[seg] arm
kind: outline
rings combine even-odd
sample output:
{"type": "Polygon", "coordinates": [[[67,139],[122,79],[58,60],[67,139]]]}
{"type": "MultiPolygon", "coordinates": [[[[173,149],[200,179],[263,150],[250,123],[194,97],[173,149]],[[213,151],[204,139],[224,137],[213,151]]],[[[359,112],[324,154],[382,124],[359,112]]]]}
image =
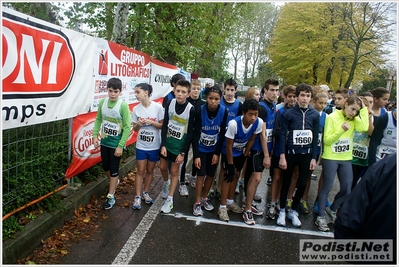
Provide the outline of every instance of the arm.
{"type": "Polygon", "coordinates": [[[226,109],[224,115],[223,120],[220,127],[219,139],[214,154],[219,156],[221,152],[221,150],[224,140],[226,131],[227,121],[228,113],[226,109]]]}
{"type": "Polygon", "coordinates": [[[369,117],[368,108],[365,106],[359,110],[359,116],[356,116],[355,119],[355,130],[359,132],[367,132],[369,129],[369,117]]]}
{"type": "Polygon", "coordinates": [[[199,109],[196,111],[194,127],[193,142],[193,157],[194,159],[199,158],[199,143],[201,131],[202,122],[201,115],[201,109],[199,109]]]}
{"type": "Polygon", "coordinates": [[[120,112],[122,116],[123,126],[123,130],[121,140],[119,141],[118,148],[119,148],[123,149],[130,135],[131,120],[131,116],[129,108],[127,103],[125,102],[123,102],[122,106],[121,104],[120,112]]]}
{"type": "Polygon", "coordinates": [[[335,127],[333,119],[334,119],[334,115],[330,115],[326,118],[323,136],[323,140],[324,144],[330,146],[338,140],[342,135],[345,131],[342,127],[335,127]]]}
{"type": "Polygon", "coordinates": [[[168,112],[170,101],[165,108],[163,123],[161,130],[161,147],[165,146],[167,132],[168,130],[169,118],[169,114],[168,112]]]}
{"type": "Polygon", "coordinates": [[[194,126],[195,110],[194,106],[192,106],[190,110],[189,121],[187,130],[188,129],[186,137],[186,139],[182,148],[181,152],[187,153],[190,145],[192,141],[193,135],[194,126]]]}
{"type": "Polygon", "coordinates": [[[285,157],[286,145],[288,122],[286,115],[287,112],[285,112],[281,115],[280,120],[281,118],[280,131],[280,154],[279,167],[284,170],[287,168],[286,158],[285,157]]]}
{"type": "Polygon", "coordinates": [[[94,125],[93,130],[93,143],[95,147],[97,147],[101,144],[99,144],[98,136],[99,132],[102,122],[102,106],[104,102],[104,98],[100,100],[98,108],[94,125]]]}
{"type": "Polygon", "coordinates": [[[266,128],[266,123],[263,123],[262,130],[262,131],[260,134],[260,139],[262,147],[263,153],[264,153],[263,166],[267,168],[270,168],[270,158],[267,145],[266,128]]]}

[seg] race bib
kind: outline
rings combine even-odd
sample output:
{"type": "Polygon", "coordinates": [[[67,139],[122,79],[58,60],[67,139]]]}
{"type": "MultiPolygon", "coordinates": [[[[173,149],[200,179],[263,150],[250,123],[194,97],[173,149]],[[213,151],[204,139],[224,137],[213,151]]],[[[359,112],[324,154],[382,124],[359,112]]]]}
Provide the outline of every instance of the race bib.
{"type": "Polygon", "coordinates": [[[180,126],[179,125],[170,123],[168,126],[168,135],[172,137],[181,140],[183,136],[183,131],[184,127],[180,126]]]}
{"type": "Polygon", "coordinates": [[[141,130],[139,136],[139,140],[150,143],[154,142],[155,138],[155,134],[154,131],[150,130],[141,130]]]}
{"type": "Polygon", "coordinates": [[[368,147],[364,145],[356,144],[353,147],[353,157],[355,157],[361,159],[367,159],[368,157],[368,147]]]}
{"type": "Polygon", "coordinates": [[[293,144],[296,145],[307,145],[312,143],[313,135],[311,130],[294,130],[293,133],[293,144]]]}
{"type": "Polygon", "coordinates": [[[246,144],[247,143],[238,143],[234,142],[233,145],[233,147],[232,148],[238,151],[242,151],[244,148],[246,144]]]}
{"type": "Polygon", "coordinates": [[[118,136],[120,132],[120,128],[118,124],[109,122],[108,121],[104,123],[102,129],[103,133],[104,133],[110,136],[118,136]]]}
{"type": "Polygon", "coordinates": [[[349,151],[350,149],[350,142],[349,138],[345,139],[341,139],[337,141],[337,142],[332,145],[332,152],[335,153],[344,153],[349,151]]]}
{"type": "Polygon", "coordinates": [[[203,145],[208,146],[212,146],[216,144],[218,134],[214,135],[208,135],[204,133],[201,133],[200,141],[203,145]]]}
{"type": "Polygon", "coordinates": [[[321,146],[322,138],[322,133],[319,133],[318,136],[318,141],[317,146],[320,147],[321,146]]]}
{"type": "Polygon", "coordinates": [[[377,158],[381,159],[388,155],[396,152],[396,149],[391,147],[381,145],[378,147],[377,154],[377,158]]]}

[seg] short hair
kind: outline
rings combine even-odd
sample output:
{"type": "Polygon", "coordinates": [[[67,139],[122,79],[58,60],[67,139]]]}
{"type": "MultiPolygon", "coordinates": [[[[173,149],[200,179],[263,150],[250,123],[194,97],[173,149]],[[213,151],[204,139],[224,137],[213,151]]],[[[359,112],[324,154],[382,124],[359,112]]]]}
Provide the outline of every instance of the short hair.
{"type": "Polygon", "coordinates": [[[298,97],[300,93],[300,92],[304,91],[306,92],[310,92],[312,97],[313,97],[313,90],[311,86],[305,83],[302,83],[297,86],[296,87],[296,96],[298,97]]]}
{"type": "Polygon", "coordinates": [[[230,78],[226,80],[224,84],[224,88],[226,88],[226,86],[234,86],[235,88],[236,89],[237,89],[237,85],[238,86],[236,81],[232,78],[230,78]]]}
{"type": "Polygon", "coordinates": [[[279,86],[279,81],[277,79],[273,78],[270,78],[266,80],[262,89],[263,91],[262,93],[264,93],[264,91],[263,89],[269,90],[269,85],[272,85],[279,86]]]}
{"type": "Polygon", "coordinates": [[[135,86],[136,87],[137,87],[145,91],[148,91],[148,96],[152,96],[151,95],[153,91],[153,89],[152,85],[145,83],[140,83],[135,86]]]}
{"type": "Polygon", "coordinates": [[[122,81],[118,78],[112,77],[114,78],[110,78],[107,83],[107,88],[110,88],[122,90],[122,81]]]}
{"type": "Polygon", "coordinates": [[[283,94],[284,96],[288,96],[289,93],[293,93],[296,94],[296,86],[292,85],[287,85],[289,86],[285,86],[283,90],[283,94]]]}
{"type": "Polygon", "coordinates": [[[201,87],[201,82],[197,79],[193,79],[195,80],[191,80],[191,85],[200,85],[201,87]]]}
{"type": "Polygon", "coordinates": [[[223,93],[221,89],[218,85],[214,85],[214,86],[207,88],[204,90],[204,94],[206,97],[210,94],[208,93],[214,92],[218,93],[220,96],[221,98],[223,94],[223,93]]]}
{"type": "Polygon", "coordinates": [[[186,87],[188,90],[189,93],[191,90],[191,83],[184,78],[182,79],[181,79],[176,82],[176,86],[179,86],[177,85],[184,87],[186,87]]]}
{"type": "Polygon", "coordinates": [[[255,91],[255,90],[259,90],[259,89],[255,87],[251,87],[249,88],[248,88],[245,95],[245,99],[249,99],[254,97],[255,91]]]}
{"type": "Polygon", "coordinates": [[[373,96],[374,97],[379,98],[384,97],[382,96],[386,94],[390,94],[390,93],[386,88],[382,87],[378,87],[371,91],[371,92],[373,96]]]}
{"type": "Polygon", "coordinates": [[[181,75],[183,74],[177,73],[175,74],[174,74],[170,80],[170,83],[171,87],[174,87],[173,83],[176,84],[178,80],[183,79],[185,80],[185,76],[181,75]]]}
{"type": "Polygon", "coordinates": [[[349,93],[348,89],[344,88],[340,88],[336,90],[335,93],[336,94],[341,94],[345,99],[349,97],[349,93]]]}
{"type": "Polygon", "coordinates": [[[253,98],[249,99],[247,99],[243,102],[242,109],[244,114],[248,112],[250,110],[255,110],[259,111],[259,108],[260,106],[257,100],[253,98]]]}

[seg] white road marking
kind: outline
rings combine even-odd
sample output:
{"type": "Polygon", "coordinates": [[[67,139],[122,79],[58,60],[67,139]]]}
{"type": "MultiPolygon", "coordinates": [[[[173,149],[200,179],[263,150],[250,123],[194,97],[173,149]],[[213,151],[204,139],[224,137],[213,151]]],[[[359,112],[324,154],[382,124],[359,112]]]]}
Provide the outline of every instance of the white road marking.
{"type": "Polygon", "coordinates": [[[177,218],[185,218],[186,220],[195,221],[197,226],[202,222],[230,226],[253,228],[263,230],[275,231],[289,233],[308,235],[318,236],[325,237],[329,237],[333,238],[334,236],[332,232],[327,232],[307,230],[303,230],[299,228],[290,228],[278,226],[263,225],[259,224],[252,225],[248,225],[243,222],[233,221],[225,222],[220,220],[203,218],[203,217],[190,216],[179,213],[172,213],[168,214],[162,214],[164,215],[173,216],[177,218]]]}

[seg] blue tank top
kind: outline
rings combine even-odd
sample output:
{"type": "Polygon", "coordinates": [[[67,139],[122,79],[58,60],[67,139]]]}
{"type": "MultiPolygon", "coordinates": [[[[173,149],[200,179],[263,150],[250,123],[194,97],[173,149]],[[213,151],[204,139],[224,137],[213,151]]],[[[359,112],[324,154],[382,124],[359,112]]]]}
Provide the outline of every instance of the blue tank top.
{"type": "Polygon", "coordinates": [[[224,98],[225,97],[222,97],[222,101],[220,101],[220,104],[226,108],[228,113],[227,122],[227,124],[230,120],[235,118],[236,117],[241,115],[242,114],[238,114],[239,107],[240,101],[236,99],[235,102],[230,105],[230,103],[227,103],[224,98]]]}
{"type": "MultiPolygon", "coordinates": [[[[243,150],[248,141],[256,130],[258,126],[259,122],[259,121],[258,117],[256,120],[253,124],[250,130],[246,133],[244,133],[244,130],[242,124],[242,116],[238,116],[233,119],[234,120],[235,120],[237,124],[237,132],[234,138],[232,151],[233,155],[233,157],[237,157],[243,154],[243,150]]],[[[222,148],[222,153],[226,155],[226,139],[225,137],[222,148]]]]}
{"type": "MultiPolygon", "coordinates": [[[[275,139],[273,151],[273,155],[280,157],[281,151],[280,147],[280,143],[279,138],[280,140],[280,136],[278,133],[276,136],[275,134],[275,139]]],[[[282,117],[280,116],[284,113],[285,109],[285,106],[284,106],[278,110],[279,116],[282,117]]]]}
{"type": "Polygon", "coordinates": [[[220,127],[224,118],[225,108],[224,106],[219,105],[219,110],[215,118],[209,120],[207,106],[206,104],[200,107],[201,111],[201,122],[202,120],[201,131],[199,141],[199,152],[210,153],[216,150],[217,143],[219,139],[220,127]]]}
{"type": "MultiPolygon", "coordinates": [[[[267,112],[267,116],[266,118],[262,118],[266,124],[266,134],[268,150],[269,152],[271,151],[273,147],[272,136],[272,132],[274,125],[276,114],[275,109],[276,111],[276,106],[273,102],[273,110],[263,101],[262,100],[259,104],[265,107],[267,112]]],[[[259,134],[257,135],[254,143],[252,147],[252,150],[256,150],[261,151],[262,149],[261,143],[259,134]]]]}

